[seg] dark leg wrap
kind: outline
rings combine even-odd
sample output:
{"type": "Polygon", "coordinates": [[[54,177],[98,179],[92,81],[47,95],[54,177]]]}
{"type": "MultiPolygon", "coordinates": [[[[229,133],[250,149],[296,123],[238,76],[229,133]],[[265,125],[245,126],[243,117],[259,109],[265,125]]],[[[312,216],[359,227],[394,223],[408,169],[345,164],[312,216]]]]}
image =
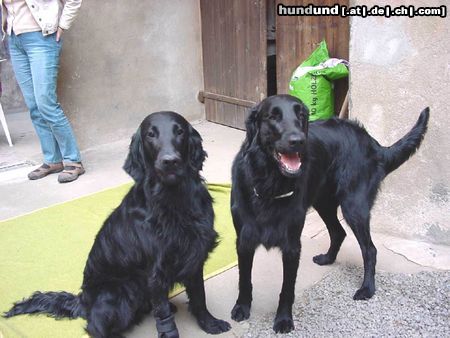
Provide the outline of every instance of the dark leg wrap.
{"type": "Polygon", "coordinates": [[[156,321],[156,325],[158,333],[158,338],[178,338],[179,334],[175,323],[173,314],[171,314],[171,315],[163,319],[158,318],[160,317],[155,317],[156,321]]]}

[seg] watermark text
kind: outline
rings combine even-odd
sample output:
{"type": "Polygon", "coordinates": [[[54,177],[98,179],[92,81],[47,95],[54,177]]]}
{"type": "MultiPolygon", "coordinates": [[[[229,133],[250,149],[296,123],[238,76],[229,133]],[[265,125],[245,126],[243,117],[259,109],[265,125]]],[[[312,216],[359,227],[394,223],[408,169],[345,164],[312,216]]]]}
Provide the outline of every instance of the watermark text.
{"type": "Polygon", "coordinates": [[[362,17],[375,16],[393,17],[400,16],[406,16],[411,18],[419,16],[438,16],[444,19],[447,15],[447,6],[443,5],[436,7],[416,7],[412,5],[407,6],[405,5],[394,7],[390,5],[381,6],[377,5],[370,7],[363,5],[354,6],[350,7],[342,5],[336,4],[332,6],[317,6],[310,4],[306,6],[286,6],[280,3],[277,7],[277,14],[280,16],[338,16],[343,17],[358,16],[362,17]]]}

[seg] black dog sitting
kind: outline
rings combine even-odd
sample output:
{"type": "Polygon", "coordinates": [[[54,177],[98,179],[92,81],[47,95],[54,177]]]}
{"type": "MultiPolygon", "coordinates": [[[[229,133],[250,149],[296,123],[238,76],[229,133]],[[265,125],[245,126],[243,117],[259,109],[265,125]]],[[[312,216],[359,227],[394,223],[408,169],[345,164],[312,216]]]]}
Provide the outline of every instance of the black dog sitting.
{"type": "Polygon", "coordinates": [[[141,320],[144,315],[153,309],[157,327],[160,337],[179,337],[172,313],[174,309],[168,301],[168,293],[177,281],[186,286],[190,309],[202,329],[208,333],[217,334],[230,330],[230,326],[227,322],[214,318],[206,308],[203,274],[204,262],[216,244],[217,234],[213,228],[214,215],[211,198],[199,174],[206,155],[203,150],[200,135],[183,117],[173,112],[158,112],[145,118],[132,140],[124,168],[135,179],[135,184],[115,211],[110,215],[97,235],[87,260],[81,294],[75,295],[64,292],[36,292],[29,298],[15,304],[6,317],[29,313],[47,313],[57,318],[66,317],[72,318],[81,317],[87,320],[87,332],[94,337],[117,337],[141,320]]]}
{"type": "Polygon", "coordinates": [[[307,210],[312,204],[328,227],[331,243],[328,253],[314,257],[314,262],[320,265],[333,263],[346,234],[337,217],[337,207],[341,207],[345,219],[355,235],[361,248],[364,264],[364,279],[361,287],[354,295],[355,300],[371,298],[375,290],[374,280],[376,257],[376,248],[372,242],[369,230],[370,211],[374,202],[381,182],[385,176],[397,168],[411,156],[419,146],[426,131],[429,114],[428,108],[423,111],[413,129],[391,147],[383,147],[357,123],[334,118],[327,121],[311,123],[308,129],[308,110],[300,100],[288,95],[280,95],[267,98],[252,109],[246,123],[247,133],[246,138],[234,161],[232,172],[232,186],[231,207],[234,224],[237,234],[237,247],[239,267],[239,295],[232,312],[232,319],[239,321],[249,318],[252,299],[251,271],[255,248],[261,244],[268,248],[277,247],[282,251],[283,271],[283,283],[273,329],[277,332],[289,332],[294,329],[292,317],[292,308],[301,247],[300,238],[307,210]]]}

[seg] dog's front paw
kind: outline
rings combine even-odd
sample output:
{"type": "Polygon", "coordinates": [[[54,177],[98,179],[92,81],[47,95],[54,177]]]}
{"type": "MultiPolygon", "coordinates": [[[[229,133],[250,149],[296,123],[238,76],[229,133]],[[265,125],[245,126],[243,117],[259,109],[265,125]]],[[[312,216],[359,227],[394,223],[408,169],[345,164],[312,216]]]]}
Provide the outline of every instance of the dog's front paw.
{"type": "Polygon", "coordinates": [[[166,332],[162,333],[158,333],[158,338],[179,338],[179,335],[178,330],[176,330],[174,331],[166,332]]]}
{"type": "Polygon", "coordinates": [[[373,296],[375,292],[375,288],[373,287],[362,287],[358,290],[357,290],[353,297],[354,300],[365,300],[369,299],[373,296]]]}
{"type": "Polygon", "coordinates": [[[234,307],[231,312],[231,318],[236,321],[239,322],[248,319],[250,316],[250,305],[236,303],[234,307]]]}
{"type": "Polygon", "coordinates": [[[313,257],[313,262],[319,265],[328,265],[334,263],[335,259],[336,258],[331,257],[327,254],[320,254],[313,257]]]}
{"type": "Polygon", "coordinates": [[[229,331],[231,329],[231,325],[228,322],[214,318],[207,321],[199,321],[200,326],[206,333],[211,334],[218,334],[229,331]]]}
{"type": "Polygon", "coordinates": [[[179,334],[174,319],[173,314],[171,314],[171,315],[163,319],[160,318],[155,316],[157,332],[158,332],[158,338],[179,338],[179,334]]]}
{"type": "Polygon", "coordinates": [[[273,330],[277,333],[288,333],[295,329],[292,317],[286,316],[277,316],[274,321],[273,330]]]}

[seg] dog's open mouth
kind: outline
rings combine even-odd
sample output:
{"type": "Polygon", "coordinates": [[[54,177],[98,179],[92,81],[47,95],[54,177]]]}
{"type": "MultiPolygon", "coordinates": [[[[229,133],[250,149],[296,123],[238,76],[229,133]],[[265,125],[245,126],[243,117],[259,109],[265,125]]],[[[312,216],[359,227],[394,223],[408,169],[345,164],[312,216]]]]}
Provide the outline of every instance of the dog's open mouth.
{"type": "Polygon", "coordinates": [[[302,163],[300,154],[296,152],[292,153],[282,153],[276,152],[275,157],[279,164],[282,171],[287,174],[290,175],[294,175],[298,173],[300,171],[302,163]]]}

